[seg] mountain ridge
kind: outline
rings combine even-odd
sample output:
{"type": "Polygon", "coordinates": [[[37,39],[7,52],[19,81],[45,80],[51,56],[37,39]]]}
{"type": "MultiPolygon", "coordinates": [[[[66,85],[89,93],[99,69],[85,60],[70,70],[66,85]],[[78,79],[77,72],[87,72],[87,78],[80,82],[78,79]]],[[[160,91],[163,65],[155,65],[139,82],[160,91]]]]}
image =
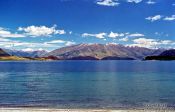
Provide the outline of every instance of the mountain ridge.
{"type": "Polygon", "coordinates": [[[158,55],[154,56],[153,54],[153,56],[149,56],[145,57],[145,60],[175,60],[175,49],[169,49],[171,50],[167,50],[158,55]]]}
{"type": "Polygon", "coordinates": [[[133,46],[135,47],[126,46],[118,44],[76,44],[78,45],[74,45],[60,48],[54,50],[50,52],[47,52],[43,50],[33,51],[24,51],[5,49],[1,49],[8,54],[5,55],[9,56],[13,56],[22,57],[30,59],[34,59],[35,58],[39,59],[39,58],[55,60],[141,60],[146,58],[144,57],[152,56],[156,56],[161,54],[166,49],[152,49],[141,47],[133,46]]]}
{"type": "Polygon", "coordinates": [[[161,53],[159,56],[174,56],[175,58],[175,49],[169,49],[171,50],[167,50],[161,53]]]}
{"type": "Polygon", "coordinates": [[[45,55],[46,56],[55,56],[61,59],[70,60],[68,59],[73,59],[77,57],[92,57],[100,60],[105,58],[108,57],[113,57],[113,59],[117,58],[136,59],[143,59],[147,56],[152,55],[157,55],[163,52],[165,50],[161,49],[151,49],[139,47],[131,47],[118,44],[76,44],[78,45],[74,45],[57,49],[50,52],[45,55]]]}
{"type": "Polygon", "coordinates": [[[41,57],[48,53],[47,51],[43,50],[39,50],[29,51],[17,50],[7,49],[3,49],[3,50],[12,56],[25,57],[35,58],[36,57],[41,57]]]}
{"type": "Polygon", "coordinates": [[[10,54],[9,54],[2,49],[0,47],[0,56],[10,56],[10,54]]]}

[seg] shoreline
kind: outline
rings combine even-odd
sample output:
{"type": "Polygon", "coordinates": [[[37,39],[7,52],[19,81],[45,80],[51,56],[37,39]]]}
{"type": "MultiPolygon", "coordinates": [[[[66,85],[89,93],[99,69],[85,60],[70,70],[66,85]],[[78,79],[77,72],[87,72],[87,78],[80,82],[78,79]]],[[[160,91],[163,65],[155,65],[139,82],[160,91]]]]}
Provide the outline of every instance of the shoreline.
{"type": "Polygon", "coordinates": [[[0,108],[0,112],[175,112],[175,110],[161,109],[163,110],[159,109],[161,110],[157,109],[125,109],[127,110],[123,109],[56,109],[52,108],[54,109],[50,108],[26,108],[23,107],[19,108],[0,108]]]}

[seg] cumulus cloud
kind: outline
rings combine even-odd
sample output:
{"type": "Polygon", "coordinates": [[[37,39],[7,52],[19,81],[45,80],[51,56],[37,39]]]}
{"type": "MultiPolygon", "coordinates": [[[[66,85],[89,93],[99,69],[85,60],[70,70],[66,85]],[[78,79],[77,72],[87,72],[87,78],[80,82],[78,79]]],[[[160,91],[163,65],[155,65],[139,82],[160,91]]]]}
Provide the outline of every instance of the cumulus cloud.
{"type": "Polygon", "coordinates": [[[146,18],[146,19],[151,21],[152,22],[159,20],[170,21],[174,21],[175,19],[175,15],[170,16],[166,16],[165,18],[165,16],[157,15],[155,16],[151,16],[146,18]]]}
{"type": "Polygon", "coordinates": [[[150,0],[148,0],[146,3],[150,5],[155,4],[157,2],[150,0]]]}
{"type": "Polygon", "coordinates": [[[139,33],[131,33],[133,34],[127,33],[119,33],[110,31],[112,32],[108,33],[103,33],[105,32],[96,34],[84,33],[83,32],[82,37],[95,37],[101,39],[105,39],[105,37],[113,38],[114,39],[119,38],[120,41],[128,41],[129,37],[142,37],[146,35],[139,33]],[[120,38],[123,37],[122,39],[120,38]]]}
{"type": "Polygon", "coordinates": [[[122,33],[118,33],[110,32],[110,35],[109,33],[108,37],[112,38],[121,37],[125,35],[122,33]]]}
{"type": "Polygon", "coordinates": [[[137,38],[139,39],[134,39],[133,42],[136,43],[134,44],[142,47],[146,47],[150,48],[158,45],[159,43],[158,44],[157,40],[153,39],[141,38],[137,38]]]}
{"type": "Polygon", "coordinates": [[[56,25],[52,26],[53,27],[41,26],[35,26],[31,25],[33,26],[24,27],[20,27],[19,26],[18,31],[23,31],[25,34],[26,35],[35,37],[40,36],[50,36],[54,34],[63,34],[67,33],[63,30],[58,30],[56,29],[56,25]]]}
{"type": "Polygon", "coordinates": [[[158,15],[154,15],[156,16],[151,16],[144,19],[149,20],[152,22],[159,20],[164,16],[158,15]]]}
{"type": "Polygon", "coordinates": [[[118,3],[118,0],[97,0],[96,3],[96,4],[104,6],[117,6],[121,3],[118,3]]]}
{"type": "Polygon", "coordinates": [[[132,37],[142,37],[146,35],[138,33],[132,33],[134,34],[130,34],[127,36],[132,37]]]}
{"type": "Polygon", "coordinates": [[[107,34],[105,33],[92,34],[88,33],[84,33],[83,32],[82,37],[95,37],[100,39],[104,39],[107,34]]]}
{"type": "Polygon", "coordinates": [[[23,27],[17,29],[20,31],[22,31],[20,35],[20,33],[13,33],[8,30],[10,29],[7,29],[0,27],[0,48],[19,49],[33,50],[32,49],[36,50],[41,48],[46,49],[52,49],[60,47],[67,46],[71,45],[76,44],[76,43],[72,41],[58,40],[53,40],[49,42],[29,42],[20,40],[16,40],[9,38],[4,38],[7,37],[12,37],[16,38],[19,37],[36,36],[40,36],[44,35],[45,36],[49,36],[55,34],[64,34],[64,31],[57,30],[55,26],[49,28],[49,27],[42,26],[38,27],[34,26],[28,26],[30,27],[22,28],[23,27]]]}
{"type": "Polygon", "coordinates": [[[127,2],[135,3],[139,3],[143,1],[141,0],[127,0],[127,2]]]}
{"type": "Polygon", "coordinates": [[[4,28],[0,27],[0,37],[4,37],[5,39],[5,37],[10,38],[11,37],[12,38],[25,37],[23,34],[13,33],[8,30],[4,28]]]}
{"type": "Polygon", "coordinates": [[[175,20],[175,15],[170,16],[172,17],[165,17],[164,20],[167,21],[171,21],[175,20]]]}
{"type": "Polygon", "coordinates": [[[175,42],[170,40],[160,40],[148,38],[138,38],[133,40],[134,44],[129,45],[132,46],[144,47],[149,48],[159,48],[164,45],[164,46],[168,46],[166,45],[170,46],[175,45],[175,42]]]}

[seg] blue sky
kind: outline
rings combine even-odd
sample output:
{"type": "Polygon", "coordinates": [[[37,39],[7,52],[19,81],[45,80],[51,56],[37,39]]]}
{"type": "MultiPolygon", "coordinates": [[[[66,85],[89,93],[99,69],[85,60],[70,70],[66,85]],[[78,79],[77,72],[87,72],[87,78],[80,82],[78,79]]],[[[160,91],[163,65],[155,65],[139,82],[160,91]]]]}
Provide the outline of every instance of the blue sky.
{"type": "Polygon", "coordinates": [[[3,48],[11,49],[36,50],[41,49],[52,50],[61,47],[82,43],[100,43],[105,44],[109,43],[122,44],[128,46],[137,46],[151,48],[157,48],[161,47],[166,48],[175,48],[175,0],[0,0],[0,47],[3,48]]]}

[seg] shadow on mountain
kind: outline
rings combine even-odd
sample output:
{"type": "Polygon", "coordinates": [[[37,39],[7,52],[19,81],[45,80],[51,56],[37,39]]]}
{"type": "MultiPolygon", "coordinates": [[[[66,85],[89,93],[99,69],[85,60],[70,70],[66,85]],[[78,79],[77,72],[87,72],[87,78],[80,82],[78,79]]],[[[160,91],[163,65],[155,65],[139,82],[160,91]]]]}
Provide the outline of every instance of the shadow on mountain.
{"type": "Polygon", "coordinates": [[[136,60],[134,58],[126,57],[120,57],[108,56],[109,57],[105,57],[100,60],[136,60]]]}
{"type": "Polygon", "coordinates": [[[94,57],[88,56],[77,56],[79,57],[75,57],[67,59],[65,60],[99,60],[99,59],[94,57]]]}
{"type": "Polygon", "coordinates": [[[170,49],[172,50],[167,50],[161,53],[160,55],[156,56],[148,56],[144,59],[147,60],[175,60],[175,49],[170,49]]]}

